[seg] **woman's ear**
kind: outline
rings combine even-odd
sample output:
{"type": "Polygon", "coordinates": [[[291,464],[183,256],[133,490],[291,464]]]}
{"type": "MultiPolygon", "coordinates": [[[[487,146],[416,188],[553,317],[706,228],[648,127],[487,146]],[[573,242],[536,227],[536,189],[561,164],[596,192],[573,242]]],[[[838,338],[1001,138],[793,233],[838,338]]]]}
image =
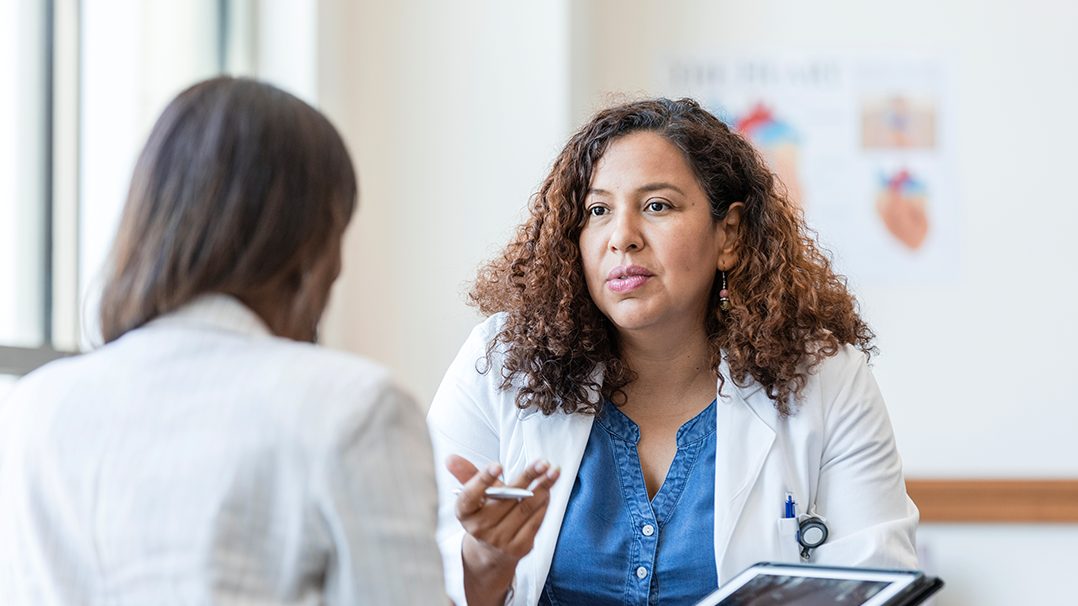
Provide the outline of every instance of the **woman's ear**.
{"type": "Polygon", "coordinates": [[[724,218],[718,221],[719,251],[717,257],[717,269],[725,271],[733,267],[738,259],[741,218],[745,203],[739,201],[730,205],[724,218]]]}

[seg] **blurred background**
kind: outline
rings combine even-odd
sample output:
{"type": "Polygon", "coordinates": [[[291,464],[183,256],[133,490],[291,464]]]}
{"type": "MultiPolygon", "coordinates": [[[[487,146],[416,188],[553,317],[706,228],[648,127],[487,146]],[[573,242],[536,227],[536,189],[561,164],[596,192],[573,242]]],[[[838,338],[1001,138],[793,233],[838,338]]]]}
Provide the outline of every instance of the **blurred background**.
{"type": "Polygon", "coordinates": [[[16,378],[58,355],[94,347],[96,288],[137,154],[153,121],[170,98],[193,82],[220,73],[253,76],[281,86],[329,114],[349,143],[360,174],[360,210],[346,241],[345,266],[321,333],[325,343],[387,364],[422,403],[430,400],[448,363],[479,316],[464,300],[475,270],[507,241],[562,144],[595,110],[614,102],[646,96],[693,96],[756,143],[799,202],[861,302],[882,351],[873,368],[887,399],[913,495],[924,512],[920,538],[924,566],[949,583],[935,602],[941,605],[1074,604],[1068,576],[1078,539],[1078,397],[1071,381],[1074,366],[1078,201],[1073,179],[1078,133],[1078,4],[1062,0],[916,0],[889,4],[844,0],[718,0],[355,1],[337,0],[2,0],[0,18],[0,399],[16,378]]]}

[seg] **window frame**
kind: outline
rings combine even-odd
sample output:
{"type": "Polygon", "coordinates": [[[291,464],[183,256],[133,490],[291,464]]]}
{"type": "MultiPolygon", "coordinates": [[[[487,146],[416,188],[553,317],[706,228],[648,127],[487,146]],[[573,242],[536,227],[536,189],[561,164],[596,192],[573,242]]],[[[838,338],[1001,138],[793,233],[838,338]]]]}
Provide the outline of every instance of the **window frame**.
{"type": "Polygon", "coordinates": [[[77,185],[64,186],[65,182],[77,183],[78,173],[77,151],[78,95],[79,2],[44,0],[42,4],[42,63],[44,71],[42,97],[46,108],[42,130],[42,203],[41,245],[43,279],[42,284],[41,345],[34,347],[0,343],[0,375],[22,376],[49,362],[77,353],[78,316],[77,312],[76,273],[56,269],[74,268],[72,261],[77,252],[77,235],[62,227],[66,224],[77,224],[77,185]],[[75,128],[67,133],[57,129],[57,121],[65,128],[75,128]],[[70,196],[68,200],[58,203],[58,195],[70,196]],[[69,97],[62,103],[58,97],[58,92],[69,97]]]}

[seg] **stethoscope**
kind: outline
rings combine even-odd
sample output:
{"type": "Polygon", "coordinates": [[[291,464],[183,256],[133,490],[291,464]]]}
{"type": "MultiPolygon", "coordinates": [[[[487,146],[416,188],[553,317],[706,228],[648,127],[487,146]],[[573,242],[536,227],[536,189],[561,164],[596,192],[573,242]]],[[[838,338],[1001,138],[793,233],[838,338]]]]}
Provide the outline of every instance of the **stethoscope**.
{"type": "Polygon", "coordinates": [[[800,556],[807,561],[813,550],[825,543],[829,535],[828,527],[824,518],[818,515],[805,513],[799,516],[795,514],[796,504],[791,493],[786,493],[785,508],[785,518],[798,518],[798,529],[796,535],[797,542],[801,547],[800,556]]]}
{"type": "Polygon", "coordinates": [[[797,541],[801,548],[801,558],[808,560],[812,550],[825,543],[829,534],[825,519],[819,516],[806,514],[799,519],[797,535],[797,541]]]}

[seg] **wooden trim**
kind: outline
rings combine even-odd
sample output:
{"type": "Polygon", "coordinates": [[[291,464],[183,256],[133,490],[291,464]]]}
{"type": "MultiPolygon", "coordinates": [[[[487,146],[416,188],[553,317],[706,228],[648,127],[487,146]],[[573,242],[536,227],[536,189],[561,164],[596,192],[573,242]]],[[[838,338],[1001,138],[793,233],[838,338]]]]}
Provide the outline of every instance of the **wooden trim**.
{"type": "Polygon", "coordinates": [[[920,510],[922,522],[996,523],[1078,523],[1078,479],[1017,480],[1013,479],[908,479],[906,483],[908,493],[920,510]]]}

